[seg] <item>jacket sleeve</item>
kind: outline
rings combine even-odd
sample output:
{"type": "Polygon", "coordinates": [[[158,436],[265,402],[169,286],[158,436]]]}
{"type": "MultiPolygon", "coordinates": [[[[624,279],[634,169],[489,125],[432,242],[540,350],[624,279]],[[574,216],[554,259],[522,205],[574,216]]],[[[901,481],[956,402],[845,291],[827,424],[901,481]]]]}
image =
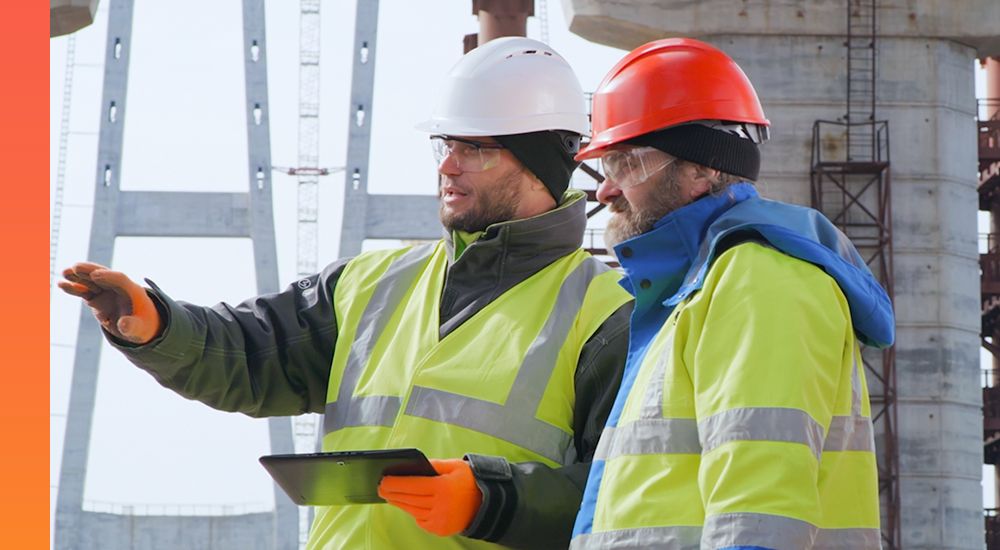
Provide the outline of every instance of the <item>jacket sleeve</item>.
{"type": "Polygon", "coordinates": [[[847,302],[835,281],[816,266],[750,242],[726,251],[711,269],[702,290],[677,319],[675,346],[679,346],[693,387],[694,407],[702,453],[697,478],[705,514],[702,545],[713,548],[765,547],[798,548],[809,546],[822,510],[819,481],[823,436],[828,431],[839,396],[849,395],[854,341],[847,302]]]}
{"type": "Polygon", "coordinates": [[[466,455],[484,497],[483,504],[464,535],[497,543],[514,548],[564,548],[568,546],[595,450],[621,383],[628,348],[629,324],[633,303],[629,301],[609,316],[582,348],[575,378],[576,403],[574,413],[574,458],[561,468],[551,468],[538,462],[508,463],[504,458],[466,455]]]}
{"type": "Polygon", "coordinates": [[[204,307],[173,300],[149,281],[150,293],[164,321],[164,333],[145,345],[135,346],[104,333],[109,341],[133,363],[150,374],[162,385],[189,399],[198,400],[216,409],[243,413],[253,417],[281,416],[324,411],[329,375],[337,334],[337,323],[333,306],[333,292],[348,259],[330,264],[320,273],[298,280],[281,292],[251,298],[235,306],[224,303],[204,307]]]}

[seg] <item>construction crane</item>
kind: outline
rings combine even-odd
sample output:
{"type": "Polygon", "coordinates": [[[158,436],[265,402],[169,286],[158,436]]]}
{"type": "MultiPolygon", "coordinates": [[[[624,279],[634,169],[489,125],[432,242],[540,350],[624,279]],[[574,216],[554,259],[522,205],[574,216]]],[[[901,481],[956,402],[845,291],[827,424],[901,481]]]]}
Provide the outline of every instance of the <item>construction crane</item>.
{"type": "Polygon", "coordinates": [[[50,290],[54,282],[58,247],[62,215],[63,201],[65,182],[70,118],[75,60],[75,35],[67,38],[66,60],[58,146],[56,181],[50,227],[50,290]]]}

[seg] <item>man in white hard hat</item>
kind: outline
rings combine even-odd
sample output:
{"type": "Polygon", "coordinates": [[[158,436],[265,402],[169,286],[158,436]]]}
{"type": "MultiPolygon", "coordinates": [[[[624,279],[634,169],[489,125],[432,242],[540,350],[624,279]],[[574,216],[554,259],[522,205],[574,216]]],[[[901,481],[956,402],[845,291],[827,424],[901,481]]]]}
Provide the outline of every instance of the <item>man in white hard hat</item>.
{"type": "Polygon", "coordinates": [[[490,42],[464,56],[450,72],[441,104],[426,125],[439,165],[443,240],[428,245],[366,253],[338,261],[276,294],[252,298],[236,306],[201,307],[171,299],[157,287],[142,288],[119,272],[84,262],[66,270],[60,287],[90,305],[112,344],[165,387],[219,409],[260,417],[325,412],[323,450],[419,448],[435,461],[436,478],[384,477],[378,492],[391,504],[323,507],[317,511],[308,548],[473,548],[499,545],[552,548],[567,545],[596,444],[621,378],[627,344],[631,298],[617,283],[619,276],[580,248],[586,223],[584,193],[567,189],[576,153],[588,123],[581,87],[565,60],[545,44],[524,38],[502,38],[490,42]]]}

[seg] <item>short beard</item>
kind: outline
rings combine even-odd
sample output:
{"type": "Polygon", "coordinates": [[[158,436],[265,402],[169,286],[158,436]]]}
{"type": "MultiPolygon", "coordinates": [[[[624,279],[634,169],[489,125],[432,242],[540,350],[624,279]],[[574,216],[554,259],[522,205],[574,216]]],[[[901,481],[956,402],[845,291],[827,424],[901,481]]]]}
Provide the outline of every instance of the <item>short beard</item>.
{"type": "Polygon", "coordinates": [[[614,254],[614,247],[622,242],[652,230],[655,223],[668,214],[685,205],[678,183],[676,166],[669,166],[659,181],[646,183],[646,185],[653,185],[657,188],[642,205],[631,205],[622,194],[609,205],[609,210],[613,215],[609,220],[604,235],[605,243],[609,254],[614,254]]]}
{"type": "Polygon", "coordinates": [[[508,221],[514,218],[520,204],[520,193],[518,184],[521,176],[521,170],[514,169],[509,172],[500,176],[487,185],[480,186],[474,189],[476,198],[475,203],[467,210],[463,212],[452,212],[447,210],[443,202],[439,209],[439,216],[442,224],[448,231],[460,231],[470,233],[482,231],[492,224],[508,221]]]}

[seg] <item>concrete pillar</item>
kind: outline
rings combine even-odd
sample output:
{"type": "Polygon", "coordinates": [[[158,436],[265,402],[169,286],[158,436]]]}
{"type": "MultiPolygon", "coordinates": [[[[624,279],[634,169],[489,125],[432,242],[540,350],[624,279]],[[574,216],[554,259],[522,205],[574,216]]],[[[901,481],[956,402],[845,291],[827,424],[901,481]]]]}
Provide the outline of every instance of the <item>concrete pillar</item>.
{"type": "MultiPolygon", "coordinates": [[[[897,397],[902,547],[908,549],[982,549],[984,537],[981,494],[982,428],[979,356],[980,315],[977,240],[977,165],[973,58],[1000,53],[1000,4],[993,0],[967,0],[960,11],[947,2],[931,0],[879,0],[876,119],[888,119],[891,137],[892,219],[894,231],[894,277],[897,319],[897,397]]],[[[815,119],[842,120],[846,111],[846,62],[847,3],[798,0],[704,0],[700,2],[673,0],[563,0],[570,30],[586,39],[628,50],[648,41],[671,36],[688,36],[705,40],[726,51],[743,67],[756,87],[772,125],[772,141],[762,146],[761,192],[768,197],[803,204],[809,204],[811,130],[815,119]]]]}
{"type": "Polygon", "coordinates": [[[464,52],[466,53],[472,49],[493,39],[506,36],[527,36],[527,18],[533,15],[533,0],[472,0],[472,13],[478,17],[480,27],[478,34],[471,34],[464,37],[464,52]]]}
{"type": "MultiPolygon", "coordinates": [[[[996,58],[983,58],[982,63],[986,71],[986,95],[987,103],[984,115],[987,119],[995,117],[1000,109],[1000,61],[996,58]]],[[[1000,204],[994,204],[990,214],[990,236],[988,240],[989,247],[988,252],[994,252],[995,242],[995,235],[1000,235],[1000,204]]],[[[994,506],[1000,506],[1000,471],[994,470],[994,506]]],[[[1000,372],[1000,357],[994,355],[992,359],[992,371],[991,375],[994,385],[1000,372]]],[[[994,344],[1000,343],[1000,330],[995,330],[991,336],[994,344]]]]}
{"type": "Polygon", "coordinates": [[[1000,108],[1000,60],[996,57],[985,58],[984,66],[986,71],[986,97],[988,101],[987,107],[985,115],[988,119],[996,116],[1000,108]]]}
{"type": "Polygon", "coordinates": [[[50,37],[60,36],[74,32],[93,23],[99,0],[50,0],[50,37]]]}
{"type": "Polygon", "coordinates": [[[533,14],[533,0],[473,0],[473,13],[478,16],[480,27],[478,38],[478,43],[483,44],[495,38],[506,36],[526,36],[527,24],[527,18],[533,14]]]}

